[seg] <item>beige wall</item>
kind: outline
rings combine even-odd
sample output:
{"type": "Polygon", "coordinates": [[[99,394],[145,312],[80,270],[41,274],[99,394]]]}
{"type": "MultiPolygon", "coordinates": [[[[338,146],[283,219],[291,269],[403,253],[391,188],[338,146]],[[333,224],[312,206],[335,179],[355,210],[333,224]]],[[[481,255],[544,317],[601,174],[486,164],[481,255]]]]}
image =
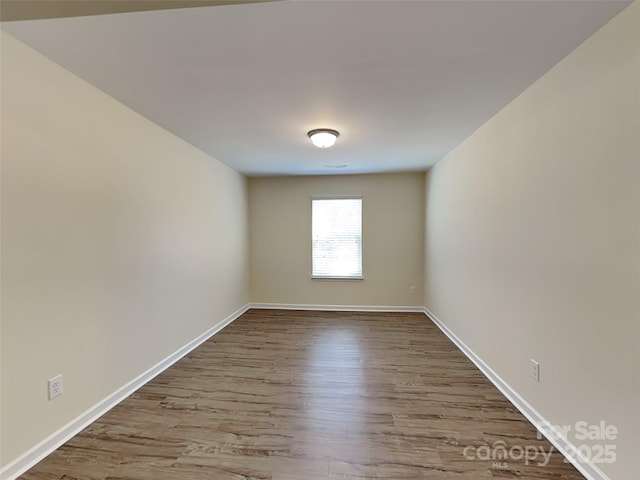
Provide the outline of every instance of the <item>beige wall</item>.
{"type": "Polygon", "coordinates": [[[603,420],[620,428],[616,463],[599,465],[613,480],[636,478],[640,426],[638,408],[640,401],[640,119],[640,4],[634,3],[584,43],[434,167],[427,178],[426,265],[426,306],[552,424],[575,426],[576,421],[595,423],[603,420]],[[541,382],[536,383],[527,375],[530,357],[541,363],[541,382]]]}
{"type": "Polygon", "coordinates": [[[250,202],[251,260],[251,298],[253,302],[297,304],[403,306],[423,305],[424,173],[419,173],[395,174],[257,178],[249,179],[250,202]],[[311,279],[311,196],[363,195],[363,262],[364,280],[350,280],[344,281],[311,279]],[[410,286],[416,286],[417,293],[410,296],[410,286]]]}
{"type": "Polygon", "coordinates": [[[2,35],[2,269],[1,377],[2,465],[7,463],[129,381],[193,339],[248,302],[248,227],[246,179],[242,176],[140,116],[7,35],[2,35]],[[47,401],[47,378],[64,373],[64,395],[52,401],[47,401]]]}

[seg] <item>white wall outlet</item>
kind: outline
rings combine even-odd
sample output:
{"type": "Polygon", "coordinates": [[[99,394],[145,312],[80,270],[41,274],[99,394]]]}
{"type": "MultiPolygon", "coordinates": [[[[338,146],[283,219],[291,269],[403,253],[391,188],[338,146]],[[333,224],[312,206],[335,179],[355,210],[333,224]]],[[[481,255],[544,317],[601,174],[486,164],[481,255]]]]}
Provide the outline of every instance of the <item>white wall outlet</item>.
{"type": "Polygon", "coordinates": [[[51,400],[55,398],[63,393],[63,376],[64,375],[60,374],[48,380],[48,384],[49,400],[51,400]]]}
{"type": "Polygon", "coordinates": [[[530,359],[530,376],[537,382],[541,381],[540,380],[540,367],[539,363],[535,360],[534,359],[530,359]]]}
{"type": "Polygon", "coordinates": [[[416,294],[416,288],[415,286],[411,286],[409,290],[410,294],[412,295],[416,294]]]}

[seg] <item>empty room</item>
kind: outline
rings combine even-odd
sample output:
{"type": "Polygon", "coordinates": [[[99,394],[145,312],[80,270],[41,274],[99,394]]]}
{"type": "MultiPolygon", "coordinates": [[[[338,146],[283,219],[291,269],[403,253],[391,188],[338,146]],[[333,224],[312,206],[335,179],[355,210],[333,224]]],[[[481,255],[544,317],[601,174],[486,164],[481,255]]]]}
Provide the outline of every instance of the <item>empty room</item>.
{"type": "Polygon", "coordinates": [[[0,480],[229,480],[504,479],[629,480],[637,478],[640,419],[640,2],[624,0],[101,0],[1,0],[0,9],[1,306],[0,311],[0,480]]]}

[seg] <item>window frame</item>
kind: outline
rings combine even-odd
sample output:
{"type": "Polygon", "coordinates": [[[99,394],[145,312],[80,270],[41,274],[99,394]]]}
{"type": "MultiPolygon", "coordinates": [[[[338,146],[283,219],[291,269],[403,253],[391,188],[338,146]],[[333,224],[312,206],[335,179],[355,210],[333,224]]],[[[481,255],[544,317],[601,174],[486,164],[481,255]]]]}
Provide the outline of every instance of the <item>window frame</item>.
{"type": "Polygon", "coordinates": [[[321,196],[311,196],[309,208],[310,208],[310,255],[311,259],[310,266],[312,280],[344,281],[359,281],[364,280],[364,201],[362,195],[323,195],[321,196]],[[361,275],[355,276],[319,275],[313,275],[313,202],[316,200],[355,200],[353,199],[361,200],[360,231],[360,257],[361,275]]]}

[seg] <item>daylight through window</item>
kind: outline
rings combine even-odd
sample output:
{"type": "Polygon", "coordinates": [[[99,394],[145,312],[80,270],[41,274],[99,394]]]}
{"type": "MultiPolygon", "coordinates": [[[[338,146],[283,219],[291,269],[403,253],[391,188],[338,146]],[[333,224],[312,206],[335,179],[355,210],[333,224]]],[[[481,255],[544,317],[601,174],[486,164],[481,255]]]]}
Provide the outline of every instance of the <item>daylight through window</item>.
{"type": "Polygon", "coordinates": [[[362,278],[362,198],[317,198],[312,200],[312,276],[318,278],[362,278]]]}

